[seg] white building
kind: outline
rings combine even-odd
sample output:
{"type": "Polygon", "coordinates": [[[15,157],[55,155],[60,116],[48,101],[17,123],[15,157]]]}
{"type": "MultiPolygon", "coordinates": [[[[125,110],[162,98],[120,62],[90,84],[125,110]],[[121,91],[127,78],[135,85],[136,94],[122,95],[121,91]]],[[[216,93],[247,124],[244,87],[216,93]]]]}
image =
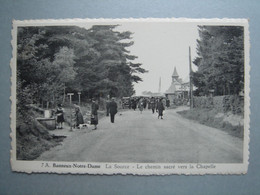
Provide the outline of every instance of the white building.
{"type": "Polygon", "coordinates": [[[165,95],[170,101],[171,103],[178,104],[182,103],[186,100],[187,102],[188,98],[189,90],[190,89],[189,85],[189,81],[183,81],[179,76],[177,72],[176,67],[174,67],[174,71],[172,75],[172,81],[170,86],[167,91],[166,89],[165,95]]]}

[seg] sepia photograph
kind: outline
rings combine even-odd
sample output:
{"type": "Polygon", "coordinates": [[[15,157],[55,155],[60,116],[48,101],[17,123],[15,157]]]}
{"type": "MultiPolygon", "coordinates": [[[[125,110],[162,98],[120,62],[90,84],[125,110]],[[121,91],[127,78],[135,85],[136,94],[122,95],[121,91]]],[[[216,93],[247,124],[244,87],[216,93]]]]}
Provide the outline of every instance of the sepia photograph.
{"type": "Polygon", "coordinates": [[[31,172],[78,173],[99,174],[138,174],[142,175],[187,174],[239,174],[246,173],[248,164],[249,119],[249,44],[248,21],[244,19],[74,19],[68,20],[43,20],[13,21],[13,58],[11,63],[12,73],[12,112],[11,116],[12,138],[11,164],[14,171],[31,172]]]}

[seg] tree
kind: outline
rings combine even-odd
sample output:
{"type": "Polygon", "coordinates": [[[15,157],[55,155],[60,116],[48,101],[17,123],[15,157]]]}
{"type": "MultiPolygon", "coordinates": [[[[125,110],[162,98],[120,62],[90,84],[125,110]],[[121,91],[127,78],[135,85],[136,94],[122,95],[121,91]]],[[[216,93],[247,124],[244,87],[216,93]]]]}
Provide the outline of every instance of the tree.
{"type": "Polygon", "coordinates": [[[118,32],[113,30],[118,26],[116,25],[96,25],[89,29],[88,32],[89,37],[95,41],[90,41],[93,45],[85,51],[85,56],[82,56],[85,61],[80,60],[77,64],[79,72],[78,73],[79,76],[77,82],[80,87],[84,92],[90,96],[104,96],[104,97],[108,95],[118,97],[127,96],[131,96],[134,92],[133,86],[133,82],[138,82],[143,80],[138,76],[134,73],[144,73],[147,71],[142,68],[140,63],[135,64],[131,61],[135,60],[137,57],[129,54],[130,52],[126,49],[134,44],[133,40],[129,42],[131,38],[132,33],[128,31],[124,32],[118,32]]]}
{"type": "Polygon", "coordinates": [[[74,62],[75,57],[73,49],[69,49],[68,47],[62,47],[59,52],[55,54],[55,57],[52,66],[57,72],[54,77],[52,83],[50,85],[53,90],[53,96],[55,96],[55,92],[58,91],[60,91],[63,87],[63,103],[65,100],[65,92],[66,84],[73,81],[76,75],[76,70],[74,66],[75,62],[75,60],[74,62]]]}
{"type": "Polygon", "coordinates": [[[71,81],[75,77],[76,73],[74,69],[75,57],[73,49],[70,49],[66,46],[62,46],[67,44],[59,42],[59,44],[53,43],[58,41],[53,39],[60,31],[61,29],[52,28],[48,27],[24,27],[18,29],[18,52],[17,65],[19,73],[19,79],[23,85],[22,88],[35,89],[37,88],[37,93],[34,93],[33,99],[37,102],[47,102],[47,107],[49,106],[49,102],[55,103],[55,94],[62,94],[65,84],[71,81]]]}
{"type": "Polygon", "coordinates": [[[132,33],[128,31],[124,32],[115,31],[117,25],[97,25],[88,29],[75,26],[51,26],[29,27],[19,27],[18,32],[17,47],[18,49],[17,68],[19,72],[19,79],[21,82],[21,89],[27,88],[36,92],[32,94],[33,102],[47,103],[47,108],[50,101],[54,106],[57,101],[61,101],[62,96],[64,100],[65,86],[67,91],[74,92],[81,91],[83,96],[91,97],[95,96],[97,97],[109,95],[119,97],[132,95],[134,92],[133,83],[143,81],[138,74],[147,72],[142,68],[140,63],[133,63],[138,58],[130,53],[127,49],[135,43],[131,39],[132,33]]]}
{"type": "Polygon", "coordinates": [[[197,51],[198,57],[192,62],[198,67],[198,71],[193,73],[192,76],[194,85],[197,87],[197,93],[203,95],[207,95],[209,92],[209,90],[214,90],[215,95],[237,94],[243,90],[244,72],[244,60],[243,27],[235,26],[199,26],[199,40],[197,40],[197,51]]]}

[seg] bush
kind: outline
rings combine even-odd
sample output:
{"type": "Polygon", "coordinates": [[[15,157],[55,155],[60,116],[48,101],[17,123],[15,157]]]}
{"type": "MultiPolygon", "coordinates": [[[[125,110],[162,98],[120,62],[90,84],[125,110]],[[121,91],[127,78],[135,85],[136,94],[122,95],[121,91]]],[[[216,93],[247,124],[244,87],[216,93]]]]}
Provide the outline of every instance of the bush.
{"type": "Polygon", "coordinates": [[[197,108],[203,109],[204,108],[209,109],[213,109],[213,108],[219,112],[224,113],[226,113],[230,111],[234,114],[243,114],[244,110],[244,98],[240,96],[234,95],[225,95],[227,96],[222,96],[208,97],[204,96],[198,97],[194,97],[194,107],[197,108]]]}

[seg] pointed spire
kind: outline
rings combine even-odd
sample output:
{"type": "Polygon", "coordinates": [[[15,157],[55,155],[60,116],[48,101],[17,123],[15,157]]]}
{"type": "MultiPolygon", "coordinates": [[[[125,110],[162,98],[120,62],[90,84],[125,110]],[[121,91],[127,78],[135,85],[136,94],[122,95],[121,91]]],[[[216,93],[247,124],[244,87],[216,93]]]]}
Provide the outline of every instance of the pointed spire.
{"type": "Polygon", "coordinates": [[[174,67],[174,71],[172,75],[172,77],[178,78],[179,76],[177,72],[176,67],[174,67]]]}

